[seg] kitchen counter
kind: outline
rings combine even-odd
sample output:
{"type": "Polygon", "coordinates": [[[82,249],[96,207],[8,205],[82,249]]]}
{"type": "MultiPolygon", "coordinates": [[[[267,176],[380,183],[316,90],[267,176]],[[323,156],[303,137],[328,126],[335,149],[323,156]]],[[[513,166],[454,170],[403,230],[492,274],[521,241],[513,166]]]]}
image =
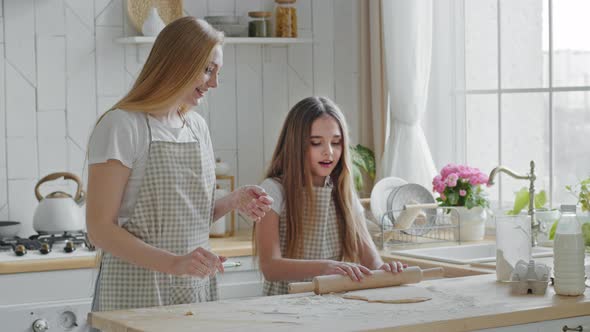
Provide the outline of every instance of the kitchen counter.
{"type": "Polygon", "coordinates": [[[400,261],[410,266],[418,266],[423,269],[435,267],[443,267],[445,271],[444,276],[450,278],[488,274],[493,273],[495,276],[495,265],[491,268],[488,266],[481,266],[466,264],[464,265],[448,263],[430,260],[421,259],[398,255],[390,253],[391,250],[380,250],[380,255],[385,262],[394,261],[400,261]]]}
{"type": "MultiPolygon", "coordinates": [[[[45,256],[33,251],[31,251],[22,257],[18,257],[11,252],[2,252],[3,256],[0,259],[0,274],[7,274],[31,272],[36,272],[92,268],[98,267],[99,262],[97,258],[96,252],[90,252],[86,250],[79,249],[71,254],[58,252],[60,251],[55,250],[49,254],[51,256],[45,256]]],[[[237,232],[236,236],[227,238],[218,238],[210,239],[210,244],[213,252],[219,255],[229,257],[248,256],[252,256],[251,231],[246,229],[245,231],[237,232]]]]}
{"type": "Polygon", "coordinates": [[[546,295],[532,295],[512,296],[508,284],[496,282],[494,273],[477,276],[428,280],[412,286],[427,289],[433,300],[419,303],[393,304],[369,303],[362,301],[343,299],[337,295],[318,296],[311,293],[229,300],[208,303],[94,313],[89,314],[90,325],[106,332],[132,331],[136,332],[167,331],[193,331],[197,329],[223,331],[235,330],[278,331],[376,330],[399,331],[424,331],[455,332],[516,325],[572,317],[590,315],[590,296],[564,297],[555,295],[552,287],[548,287],[546,295]]]}
{"type": "Polygon", "coordinates": [[[236,232],[235,236],[226,238],[211,238],[210,241],[211,249],[215,254],[227,257],[250,256],[252,255],[252,232],[249,228],[245,230],[241,230],[236,232]]]}

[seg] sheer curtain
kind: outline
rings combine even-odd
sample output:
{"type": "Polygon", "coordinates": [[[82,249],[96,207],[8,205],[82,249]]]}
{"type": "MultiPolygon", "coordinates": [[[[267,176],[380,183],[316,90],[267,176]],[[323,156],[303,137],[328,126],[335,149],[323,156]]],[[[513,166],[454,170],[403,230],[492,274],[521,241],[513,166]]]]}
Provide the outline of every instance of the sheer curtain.
{"type": "MultiPolygon", "coordinates": [[[[364,0],[359,2],[361,36],[360,40],[361,46],[360,56],[361,64],[360,76],[362,93],[360,94],[362,107],[361,118],[362,122],[361,141],[374,150],[375,156],[382,156],[384,151],[385,133],[387,118],[387,86],[385,80],[385,69],[383,49],[381,13],[381,0],[364,0]]],[[[379,175],[381,165],[377,163],[377,172],[379,175]]]]}
{"type": "Polygon", "coordinates": [[[381,0],[382,10],[383,37],[386,77],[389,89],[389,125],[381,165],[380,177],[394,176],[402,178],[411,183],[418,183],[430,189],[432,185],[432,179],[437,173],[427,141],[420,123],[426,108],[431,67],[432,47],[433,7],[432,0],[381,0]]]}

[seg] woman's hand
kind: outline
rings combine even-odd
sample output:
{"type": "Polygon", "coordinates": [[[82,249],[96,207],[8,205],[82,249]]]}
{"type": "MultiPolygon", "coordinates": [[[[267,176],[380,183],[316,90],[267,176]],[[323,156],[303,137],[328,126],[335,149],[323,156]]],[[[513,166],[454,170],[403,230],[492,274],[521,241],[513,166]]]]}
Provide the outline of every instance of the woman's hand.
{"type": "Polygon", "coordinates": [[[372,271],[365,266],[353,263],[336,261],[327,261],[324,270],[322,271],[322,275],[332,275],[336,274],[349,276],[353,281],[361,281],[365,276],[372,275],[372,271]]]}
{"type": "Polygon", "coordinates": [[[239,188],[232,193],[234,196],[234,206],[241,213],[245,215],[252,220],[256,222],[261,220],[261,219],[270,209],[271,204],[273,203],[273,199],[265,192],[263,188],[253,185],[247,185],[239,188]]]}
{"type": "Polygon", "coordinates": [[[387,263],[383,263],[382,265],[377,268],[380,270],[382,270],[396,274],[402,272],[407,266],[407,264],[404,264],[398,261],[394,261],[387,263]]]}
{"type": "Polygon", "coordinates": [[[219,271],[224,273],[224,269],[222,264],[226,259],[226,257],[218,256],[207,250],[201,247],[199,247],[188,254],[181,256],[177,256],[173,264],[171,274],[179,276],[191,276],[203,278],[214,275],[219,271]]]}

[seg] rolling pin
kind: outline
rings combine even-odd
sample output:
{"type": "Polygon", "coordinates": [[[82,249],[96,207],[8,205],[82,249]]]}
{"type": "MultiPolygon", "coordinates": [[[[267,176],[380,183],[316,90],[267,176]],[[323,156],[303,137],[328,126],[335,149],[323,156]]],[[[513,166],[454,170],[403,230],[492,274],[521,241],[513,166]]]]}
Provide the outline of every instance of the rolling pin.
{"type": "Polygon", "coordinates": [[[361,282],[353,281],[348,275],[327,275],[314,277],[311,282],[298,282],[288,284],[288,294],[308,292],[312,291],[318,295],[323,294],[365,289],[395,286],[405,284],[418,283],[424,279],[442,277],[444,276],[444,271],[442,267],[433,268],[422,270],[418,267],[407,267],[403,272],[396,274],[387,271],[379,270],[372,271],[372,275],[364,277],[361,282]]]}

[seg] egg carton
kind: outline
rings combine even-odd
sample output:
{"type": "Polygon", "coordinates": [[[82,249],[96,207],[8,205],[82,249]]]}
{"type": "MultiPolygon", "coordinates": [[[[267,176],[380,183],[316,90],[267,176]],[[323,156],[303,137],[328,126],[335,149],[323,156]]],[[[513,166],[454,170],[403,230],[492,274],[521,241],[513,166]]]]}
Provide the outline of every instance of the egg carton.
{"type": "Polygon", "coordinates": [[[535,262],[534,260],[530,260],[528,263],[523,260],[519,260],[513,270],[510,279],[511,293],[517,295],[523,295],[530,294],[541,295],[545,294],[548,285],[551,268],[544,264],[535,262]]]}

